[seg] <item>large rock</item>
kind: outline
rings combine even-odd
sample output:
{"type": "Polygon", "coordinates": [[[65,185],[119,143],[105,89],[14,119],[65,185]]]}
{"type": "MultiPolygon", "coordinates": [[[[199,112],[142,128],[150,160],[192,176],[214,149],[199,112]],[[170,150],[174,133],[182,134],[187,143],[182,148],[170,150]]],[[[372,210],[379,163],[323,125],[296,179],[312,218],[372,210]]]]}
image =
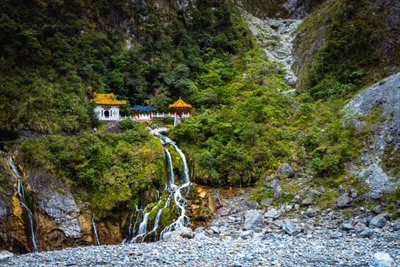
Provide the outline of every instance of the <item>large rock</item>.
{"type": "Polygon", "coordinates": [[[297,229],[293,223],[288,219],[284,219],[282,229],[284,232],[292,236],[294,236],[298,234],[299,233],[297,229]]]}
{"type": "Polygon", "coordinates": [[[356,95],[352,99],[345,107],[347,122],[353,124],[359,129],[369,127],[373,128],[372,137],[367,147],[362,150],[359,160],[361,164],[359,170],[353,172],[364,179],[369,186],[370,190],[368,197],[375,199],[381,197],[383,193],[391,192],[400,181],[400,167],[397,163],[400,143],[400,73],[397,73],[367,88],[356,95]],[[363,119],[372,113],[375,113],[383,118],[370,122],[367,126],[363,119]]]}
{"type": "Polygon", "coordinates": [[[372,218],[370,222],[369,223],[369,227],[374,228],[381,228],[385,226],[387,220],[388,214],[384,213],[385,214],[380,214],[372,218]]]}
{"type": "Polygon", "coordinates": [[[374,254],[373,260],[371,266],[372,267],[396,267],[396,263],[394,261],[388,253],[380,252],[378,252],[374,254]]]}
{"type": "Polygon", "coordinates": [[[280,217],[282,215],[281,212],[280,212],[274,208],[269,209],[264,215],[267,218],[276,219],[280,217]]]}
{"type": "Polygon", "coordinates": [[[337,199],[336,204],[338,208],[345,208],[350,206],[352,202],[352,199],[349,197],[347,193],[342,195],[337,199]]]}
{"type": "Polygon", "coordinates": [[[285,163],[281,165],[280,165],[277,171],[277,175],[280,177],[289,178],[293,178],[295,176],[295,172],[291,166],[289,164],[285,163]]]}
{"type": "Polygon", "coordinates": [[[77,238],[82,236],[82,231],[78,218],[80,214],[80,210],[78,208],[72,195],[66,185],[65,185],[58,179],[43,172],[35,171],[30,173],[28,177],[33,190],[36,195],[36,197],[39,207],[48,215],[53,218],[59,229],[64,233],[66,237],[77,238]]]}
{"type": "Polygon", "coordinates": [[[250,230],[262,225],[263,221],[263,217],[261,213],[256,210],[247,210],[245,214],[244,226],[242,227],[246,230],[250,230]]]}

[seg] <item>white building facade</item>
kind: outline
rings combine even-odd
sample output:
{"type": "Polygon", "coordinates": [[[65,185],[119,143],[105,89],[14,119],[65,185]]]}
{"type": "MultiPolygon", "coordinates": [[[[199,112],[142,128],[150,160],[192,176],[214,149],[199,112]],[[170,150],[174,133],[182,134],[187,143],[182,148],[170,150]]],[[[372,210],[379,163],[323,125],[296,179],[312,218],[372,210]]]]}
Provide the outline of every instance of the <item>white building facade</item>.
{"type": "Polygon", "coordinates": [[[100,94],[94,93],[94,99],[96,104],[96,108],[94,110],[97,115],[99,120],[104,121],[117,121],[121,119],[120,114],[120,105],[122,105],[126,104],[126,100],[117,100],[114,94],[113,93],[109,94],[100,94]]]}

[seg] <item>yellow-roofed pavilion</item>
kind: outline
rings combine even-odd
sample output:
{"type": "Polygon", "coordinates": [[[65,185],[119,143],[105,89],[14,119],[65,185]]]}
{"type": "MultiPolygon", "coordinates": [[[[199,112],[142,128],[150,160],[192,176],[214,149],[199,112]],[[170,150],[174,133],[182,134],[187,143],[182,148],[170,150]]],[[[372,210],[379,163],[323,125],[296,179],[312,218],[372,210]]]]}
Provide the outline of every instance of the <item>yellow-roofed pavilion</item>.
{"type": "Polygon", "coordinates": [[[98,118],[99,120],[110,121],[115,121],[120,120],[120,105],[122,105],[126,104],[126,100],[117,100],[116,96],[112,93],[108,94],[100,94],[95,92],[93,95],[94,100],[96,104],[95,113],[98,114],[98,118]]]}
{"type": "Polygon", "coordinates": [[[188,109],[191,108],[192,108],[192,106],[181,99],[181,96],[177,101],[172,104],[169,105],[169,108],[174,109],[174,125],[175,125],[181,121],[179,120],[183,117],[189,117],[189,113],[188,109]]]}

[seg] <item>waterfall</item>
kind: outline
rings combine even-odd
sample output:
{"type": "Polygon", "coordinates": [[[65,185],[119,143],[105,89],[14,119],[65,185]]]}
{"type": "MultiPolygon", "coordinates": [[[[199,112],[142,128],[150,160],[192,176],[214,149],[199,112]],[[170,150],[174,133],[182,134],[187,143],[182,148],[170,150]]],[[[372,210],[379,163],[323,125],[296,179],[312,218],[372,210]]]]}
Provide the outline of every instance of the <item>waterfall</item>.
{"type": "MultiPolygon", "coordinates": [[[[167,176],[168,178],[165,187],[166,190],[169,195],[162,208],[159,207],[164,199],[160,198],[157,204],[149,211],[145,212],[147,208],[143,209],[143,218],[139,226],[138,231],[136,236],[132,238],[131,242],[141,242],[149,235],[154,233],[158,230],[163,210],[171,204],[171,200],[174,199],[173,203],[179,210],[177,219],[161,231],[160,238],[162,238],[165,233],[172,231],[185,226],[189,223],[189,218],[186,214],[186,200],[183,195],[183,191],[189,192],[188,191],[190,187],[189,171],[185,155],[179,147],[169,138],[160,134],[153,129],[152,132],[155,136],[159,137],[161,142],[164,146],[165,160],[168,170],[167,176]],[[182,170],[181,185],[176,185],[175,176],[173,169],[173,164],[171,154],[168,148],[169,144],[179,153],[182,163],[182,170]],[[149,215],[156,211],[157,211],[151,231],[147,232],[148,228],[149,215]]],[[[136,219],[140,217],[139,211],[136,219]]]]}
{"type": "Polygon", "coordinates": [[[175,188],[175,184],[173,168],[172,160],[171,155],[167,148],[164,148],[165,153],[167,162],[169,166],[169,179],[167,183],[167,189],[171,191],[173,191],[175,188]]]}
{"type": "Polygon", "coordinates": [[[17,192],[21,205],[26,212],[29,222],[31,238],[31,242],[33,247],[33,252],[38,252],[38,248],[36,234],[35,223],[35,219],[33,214],[29,207],[27,205],[25,199],[25,194],[23,186],[21,179],[21,175],[17,169],[17,168],[14,163],[12,157],[9,155],[7,158],[10,166],[12,170],[17,177],[17,192]]]}
{"type": "MultiPolygon", "coordinates": [[[[161,240],[165,233],[166,233],[187,225],[190,219],[186,215],[186,199],[182,195],[182,190],[187,189],[189,190],[190,185],[189,172],[185,155],[179,147],[169,138],[160,134],[156,134],[160,139],[164,146],[168,145],[172,145],[181,157],[182,163],[183,174],[182,175],[182,184],[179,186],[173,185],[172,192],[171,190],[170,196],[172,195],[174,200],[174,204],[177,206],[180,211],[178,218],[172,223],[166,227],[161,231],[160,238],[161,240]]],[[[170,162],[169,166],[170,168],[170,176],[173,177],[173,167],[169,151],[166,154],[170,162]]],[[[165,151],[168,151],[168,147],[165,147],[165,151]]]]}
{"type": "Polygon", "coordinates": [[[92,225],[94,234],[97,244],[97,245],[101,245],[97,231],[95,220],[95,215],[93,212],[92,217],[92,225]]]}
{"type": "Polygon", "coordinates": [[[138,236],[142,236],[146,233],[147,229],[148,218],[150,214],[150,212],[146,212],[148,213],[144,213],[144,217],[143,220],[139,226],[138,235],[138,236]]]}

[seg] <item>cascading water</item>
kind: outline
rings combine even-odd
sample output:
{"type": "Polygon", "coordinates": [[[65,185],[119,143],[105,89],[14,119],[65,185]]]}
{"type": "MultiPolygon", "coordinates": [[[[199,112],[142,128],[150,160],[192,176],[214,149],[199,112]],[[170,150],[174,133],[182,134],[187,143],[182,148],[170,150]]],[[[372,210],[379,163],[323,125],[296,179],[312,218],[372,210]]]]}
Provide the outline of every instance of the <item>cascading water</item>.
{"type": "MultiPolygon", "coordinates": [[[[168,172],[168,179],[165,188],[169,195],[163,207],[159,208],[163,200],[162,197],[152,209],[151,211],[147,212],[143,211],[143,219],[139,225],[138,234],[130,241],[133,242],[144,241],[145,238],[151,234],[155,233],[158,229],[163,210],[170,205],[171,199],[173,199],[175,205],[179,211],[179,215],[177,219],[161,231],[160,239],[168,232],[173,231],[181,227],[185,227],[189,223],[189,219],[186,215],[186,199],[182,194],[183,190],[189,190],[190,185],[189,172],[185,155],[182,151],[171,139],[156,132],[153,133],[159,138],[164,147],[166,162],[169,169],[168,172]],[[173,168],[172,158],[167,146],[171,144],[181,157],[182,165],[182,182],[179,186],[175,182],[175,176],[173,168]],[[149,215],[154,211],[158,209],[157,214],[156,214],[153,227],[151,231],[147,233],[147,227],[149,219],[149,215]]],[[[137,219],[140,215],[138,211],[137,219]]]]}
{"type": "Polygon", "coordinates": [[[32,212],[27,205],[25,199],[25,194],[23,186],[21,179],[21,175],[17,169],[15,165],[11,156],[9,155],[7,158],[10,166],[12,170],[17,177],[17,191],[20,202],[24,210],[26,211],[29,222],[30,229],[31,239],[33,250],[34,252],[38,252],[38,248],[36,234],[35,224],[35,220],[34,216],[32,212]]]}
{"type": "Polygon", "coordinates": [[[100,246],[101,245],[98,234],[95,221],[95,215],[93,212],[92,219],[92,225],[94,234],[97,244],[98,245],[100,246]]]}

